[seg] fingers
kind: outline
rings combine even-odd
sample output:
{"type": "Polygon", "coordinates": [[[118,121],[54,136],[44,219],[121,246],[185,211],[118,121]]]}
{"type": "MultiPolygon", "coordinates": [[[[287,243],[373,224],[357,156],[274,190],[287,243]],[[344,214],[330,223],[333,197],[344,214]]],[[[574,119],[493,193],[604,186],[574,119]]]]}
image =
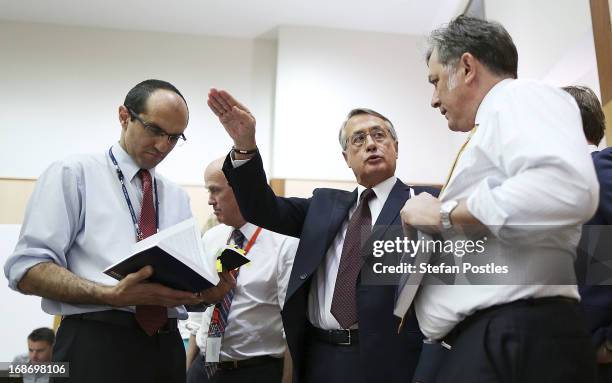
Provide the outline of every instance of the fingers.
{"type": "Polygon", "coordinates": [[[224,104],[224,106],[231,108],[237,108],[250,114],[250,110],[245,106],[239,102],[225,90],[220,90],[219,93],[218,93],[221,99],[224,104]]]}
{"type": "Polygon", "coordinates": [[[219,274],[220,280],[219,285],[223,284],[231,286],[230,288],[235,286],[236,282],[236,280],[229,271],[224,271],[220,273],[219,274]]]}
{"type": "Polygon", "coordinates": [[[222,115],[231,111],[233,106],[235,103],[235,99],[233,104],[230,104],[230,101],[234,99],[226,92],[225,91],[226,97],[222,97],[222,93],[213,88],[209,91],[208,98],[208,103],[210,107],[214,110],[216,115],[222,115]]]}
{"type": "Polygon", "coordinates": [[[142,268],[136,272],[129,274],[124,278],[122,282],[126,285],[132,285],[143,281],[152,276],[154,271],[152,266],[149,265],[142,268]]]}
{"type": "Polygon", "coordinates": [[[155,304],[162,305],[168,307],[173,307],[188,304],[197,304],[201,302],[201,298],[194,293],[186,291],[172,289],[159,284],[149,284],[148,288],[150,289],[149,293],[151,294],[155,304]]]}
{"type": "Polygon", "coordinates": [[[216,102],[215,102],[209,98],[207,102],[207,103],[209,107],[217,117],[221,117],[224,112],[223,111],[220,107],[216,105],[216,102]]]}
{"type": "Polygon", "coordinates": [[[211,88],[208,95],[208,105],[214,112],[218,117],[233,110],[239,110],[247,114],[251,114],[249,109],[245,106],[239,102],[230,94],[224,90],[218,90],[214,88],[211,88]]]}
{"type": "Polygon", "coordinates": [[[231,289],[235,287],[236,283],[236,279],[235,279],[228,270],[223,272],[219,273],[220,280],[217,286],[212,287],[200,292],[199,294],[200,302],[211,303],[215,303],[220,301],[231,289]]]}

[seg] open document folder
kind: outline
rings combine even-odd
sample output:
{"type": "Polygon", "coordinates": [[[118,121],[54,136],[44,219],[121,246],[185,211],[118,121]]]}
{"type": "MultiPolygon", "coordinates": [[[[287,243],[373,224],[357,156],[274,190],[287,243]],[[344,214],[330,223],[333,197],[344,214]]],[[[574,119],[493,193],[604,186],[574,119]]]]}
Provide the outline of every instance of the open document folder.
{"type": "Polygon", "coordinates": [[[199,229],[195,218],[191,218],[161,231],[136,243],[130,255],[104,270],[104,273],[118,280],[123,279],[126,275],[137,271],[148,264],[154,268],[154,273],[148,281],[159,283],[171,288],[185,291],[198,292],[216,285],[219,281],[214,259],[208,261],[205,257],[200,237],[199,229]]]}

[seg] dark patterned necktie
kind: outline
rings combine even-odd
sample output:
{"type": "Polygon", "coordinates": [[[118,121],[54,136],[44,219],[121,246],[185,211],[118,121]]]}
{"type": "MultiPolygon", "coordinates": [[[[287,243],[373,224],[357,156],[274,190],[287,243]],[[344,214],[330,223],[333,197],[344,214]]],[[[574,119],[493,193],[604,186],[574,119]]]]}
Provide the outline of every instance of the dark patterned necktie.
{"type": "Polygon", "coordinates": [[[362,234],[371,232],[372,224],[372,220],[368,202],[375,194],[372,189],[367,189],[362,192],[359,205],[349,221],[347,231],[344,240],[340,263],[335,285],[330,312],[336,319],[342,328],[347,329],[357,321],[356,296],[356,286],[357,280],[362,264],[361,254],[362,240],[362,234]]]}
{"type": "MultiPolygon", "coordinates": [[[[152,180],[149,171],[145,169],[141,169],[138,174],[141,179],[142,183],[143,194],[141,210],[139,221],[139,227],[141,231],[143,239],[155,234],[157,230],[156,215],[153,199],[153,193],[152,180]]],[[[150,336],[154,335],[167,321],[167,311],[166,307],[149,305],[140,305],[136,307],[136,320],[146,333],[150,336]]]]}
{"type": "MultiPolygon", "coordinates": [[[[224,334],[231,305],[235,292],[234,287],[224,296],[223,300],[216,305],[214,309],[212,318],[209,326],[208,337],[217,337],[222,338],[224,334]]],[[[246,239],[244,235],[238,229],[234,229],[230,238],[237,247],[242,248],[246,239]]],[[[212,379],[216,372],[219,364],[215,362],[205,362],[205,371],[209,379],[212,379]]],[[[237,279],[239,269],[235,269],[229,272],[237,279]]]]}

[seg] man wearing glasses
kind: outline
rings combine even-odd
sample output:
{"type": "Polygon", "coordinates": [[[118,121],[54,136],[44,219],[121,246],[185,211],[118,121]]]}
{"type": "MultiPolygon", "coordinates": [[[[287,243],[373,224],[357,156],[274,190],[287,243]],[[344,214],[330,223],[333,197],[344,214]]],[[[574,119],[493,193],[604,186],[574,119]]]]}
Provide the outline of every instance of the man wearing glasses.
{"type": "MultiPolygon", "coordinates": [[[[311,198],[278,198],[268,186],[255,139],[255,119],[246,108],[226,92],[211,89],[208,103],[234,142],[233,150],[226,159],[223,170],[233,190],[243,215],[247,221],[276,232],[301,238],[288,286],[282,317],[287,341],[294,364],[293,382],[404,382],[412,376],[421,350],[421,335],[413,316],[398,334],[399,321],[393,314],[395,287],[362,283],[364,258],[372,255],[371,239],[374,234],[373,227],[386,229],[400,223],[399,211],[411,193],[411,189],[394,176],[398,154],[398,140],[393,124],[384,116],[370,109],[355,109],[349,113],[339,132],[339,142],[347,165],[353,170],[358,186],[353,192],[331,189],[316,189],[311,198]],[[369,245],[361,246],[367,236],[369,245]]],[[[414,188],[417,194],[424,188],[414,188]]]]}
{"type": "Polygon", "coordinates": [[[157,80],[145,80],[129,91],[118,113],[121,129],[120,141],[101,154],[75,156],[53,163],[39,178],[28,206],[17,246],[5,265],[5,273],[12,288],[23,293],[42,296],[42,308],[48,313],[63,316],[54,347],[54,361],[70,363],[68,382],[185,382],[185,352],[177,327],[177,319],[187,319],[187,314],[183,305],[215,302],[221,299],[234,284],[233,278],[224,272],[218,286],[199,293],[180,291],[145,281],[154,272],[150,265],[128,276],[118,283],[101,271],[129,254],[135,242],[191,217],[189,198],[182,189],[156,172],[156,167],[184,137],[188,119],[188,109],[184,98],[172,84],[157,80]]]}

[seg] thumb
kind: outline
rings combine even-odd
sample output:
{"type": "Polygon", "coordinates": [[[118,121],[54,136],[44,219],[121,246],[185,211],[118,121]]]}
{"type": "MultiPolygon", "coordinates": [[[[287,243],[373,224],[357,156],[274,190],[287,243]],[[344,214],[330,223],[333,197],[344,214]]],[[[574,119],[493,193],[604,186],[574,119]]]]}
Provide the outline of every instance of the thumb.
{"type": "Polygon", "coordinates": [[[153,275],[154,271],[153,267],[149,265],[147,265],[136,272],[134,273],[129,274],[124,278],[125,284],[131,285],[134,284],[138,283],[145,280],[153,275]]]}

